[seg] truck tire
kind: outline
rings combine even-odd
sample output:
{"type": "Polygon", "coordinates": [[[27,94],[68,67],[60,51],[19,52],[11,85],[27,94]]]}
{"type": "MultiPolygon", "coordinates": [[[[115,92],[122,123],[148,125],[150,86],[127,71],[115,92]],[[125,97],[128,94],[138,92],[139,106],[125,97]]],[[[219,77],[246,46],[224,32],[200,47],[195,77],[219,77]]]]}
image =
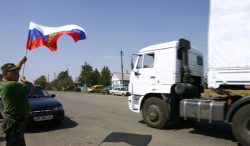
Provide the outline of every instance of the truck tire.
{"type": "Polygon", "coordinates": [[[159,98],[155,97],[151,97],[147,99],[146,100],[142,108],[142,115],[143,119],[147,126],[155,128],[164,128],[166,124],[167,120],[167,115],[166,108],[164,102],[159,98]]]}
{"type": "Polygon", "coordinates": [[[241,108],[234,114],[232,127],[234,135],[238,142],[244,146],[249,146],[250,144],[250,105],[246,105],[241,108]]]}

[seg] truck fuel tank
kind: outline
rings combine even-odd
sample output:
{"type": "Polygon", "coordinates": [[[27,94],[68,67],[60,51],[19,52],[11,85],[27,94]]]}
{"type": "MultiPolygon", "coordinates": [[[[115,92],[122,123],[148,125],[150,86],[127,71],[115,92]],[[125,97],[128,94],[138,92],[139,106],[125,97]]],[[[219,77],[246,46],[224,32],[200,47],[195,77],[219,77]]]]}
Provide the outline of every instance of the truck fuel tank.
{"type": "Polygon", "coordinates": [[[181,100],[180,105],[180,117],[182,117],[186,120],[187,119],[196,119],[199,121],[204,120],[208,120],[210,124],[211,123],[214,121],[217,121],[224,122],[225,116],[226,105],[226,101],[207,100],[205,100],[200,98],[198,99],[185,99],[181,100]]]}

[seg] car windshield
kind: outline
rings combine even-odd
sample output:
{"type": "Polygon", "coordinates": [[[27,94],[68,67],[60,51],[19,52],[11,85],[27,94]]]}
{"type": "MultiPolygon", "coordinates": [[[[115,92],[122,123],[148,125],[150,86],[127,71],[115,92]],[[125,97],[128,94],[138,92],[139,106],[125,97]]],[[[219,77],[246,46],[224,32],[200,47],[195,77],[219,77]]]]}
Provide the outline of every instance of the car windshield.
{"type": "Polygon", "coordinates": [[[51,97],[49,93],[44,89],[40,87],[36,87],[36,90],[34,91],[29,92],[27,96],[28,98],[32,98],[47,97],[51,97]]]}

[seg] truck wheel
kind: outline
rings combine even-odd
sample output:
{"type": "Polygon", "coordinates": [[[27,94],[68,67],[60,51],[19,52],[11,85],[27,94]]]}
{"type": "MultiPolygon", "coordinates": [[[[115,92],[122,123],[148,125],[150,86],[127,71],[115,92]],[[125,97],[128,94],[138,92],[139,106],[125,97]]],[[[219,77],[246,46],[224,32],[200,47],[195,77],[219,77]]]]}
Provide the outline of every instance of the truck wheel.
{"type": "Polygon", "coordinates": [[[246,146],[250,145],[250,105],[245,105],[236,112],[233,118],[233,122],[232,127],[234,135],[238,142],[244,146],[246,146]]]}
{"type": "Polygon", "coordinates": [[[166,109],[164,102],[160,99],[156,97],[149,97],[145,102],[142,108],[142,116],[144,121],[147,125],[147,126],[155,128],[164,128],[166,124],[167,120],[167,116],[166,109]]]}

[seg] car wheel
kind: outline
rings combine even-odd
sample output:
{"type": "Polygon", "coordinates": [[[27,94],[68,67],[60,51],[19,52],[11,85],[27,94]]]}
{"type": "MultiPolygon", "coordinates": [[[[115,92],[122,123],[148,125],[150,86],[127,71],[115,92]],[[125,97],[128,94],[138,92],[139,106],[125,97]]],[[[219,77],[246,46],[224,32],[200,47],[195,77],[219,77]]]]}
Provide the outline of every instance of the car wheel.
{"type": "Polygon", "coordinates": [[[111,94],[114,96],[114,93],[111,94]]]}
{"type": "Polygon", "coordinates": [[[145,102],[142,108],[142,115],[143,119],[147,126],[155,128],[164,128],[167,122],[167,115],[166,108],[164,102],[164,101],[159,98],[155,97],[149,97],[145,102]]]}
{"type": "Polygon", "coordinates": [[[105,94],[108,94],[106,91],[105,94]]]}
{"type": "Polygon", "coordinates": [[[125,93],[122,93],[122,96],[125,96],[125,93]]]}

